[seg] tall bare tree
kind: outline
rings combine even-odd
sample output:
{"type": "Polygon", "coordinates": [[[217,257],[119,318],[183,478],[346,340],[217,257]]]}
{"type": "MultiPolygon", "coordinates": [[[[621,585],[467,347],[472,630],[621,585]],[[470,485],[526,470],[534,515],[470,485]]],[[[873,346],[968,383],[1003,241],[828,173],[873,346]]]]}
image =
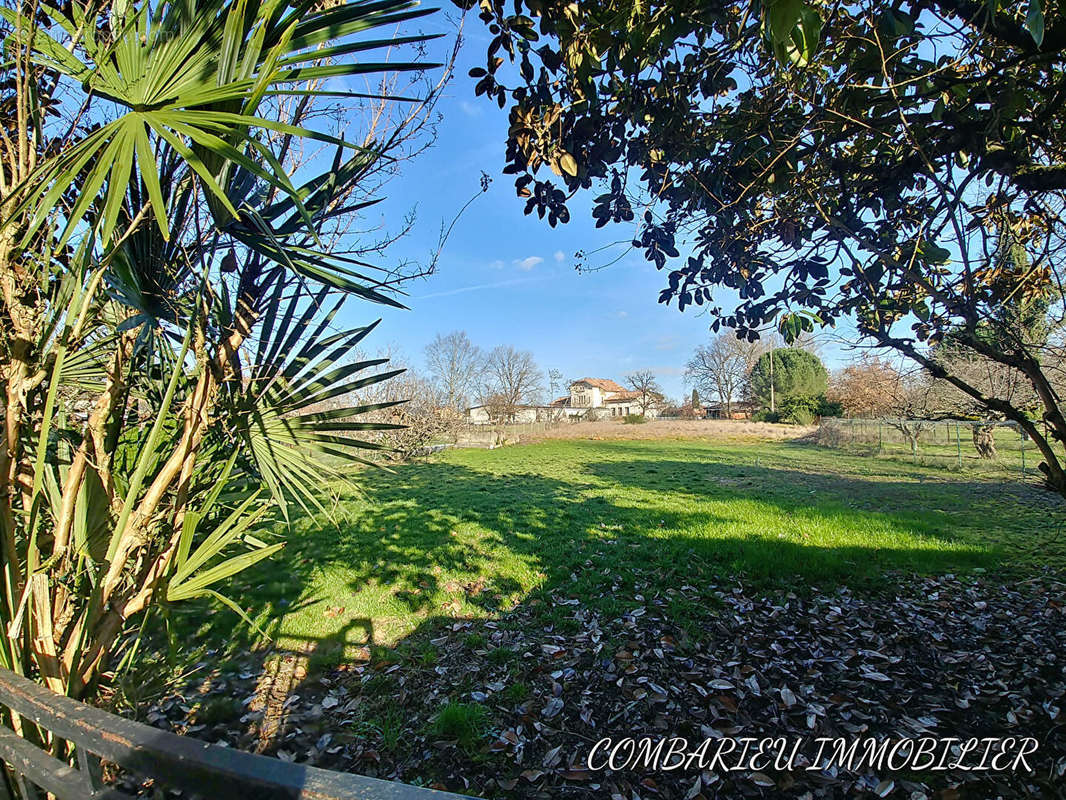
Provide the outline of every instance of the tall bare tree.
{"type": "Polygon", "coordinates": [[[646,415],[649,408],[663,401],[663,393],[653,373],[648,369],[631,373],[627,378],[627,382],[631,390],[638,393],[637,403],[641,411],[641,415],[646,415]]]}
{"type": "Polygon", "coordinates": [[[565,382],[562,371],[557,369],[549,369],[547,375],[548,376],[550,400],[554,400],[558,390],[565,388],[565,382]]]}
{"type": "Polygon", "coordinates": [[[438,333],[425,349],[426,366],[430,377],[441,393],[444,404],[451,408],[458,409],[467,405],[476,391],[485,368],[485,356],[481,349],[472,343],[464,331],[453,331],[444,335],[438,333]]]}
{"type": "Polygon", "coordinates": [[[492,407],[497,409],[497,414],[512,421],[519,406],[537,404],[543,391],[542,374],[531,353],[527,351],[520,351],[511,346],[498,346],[490,352],[485,363],[484,381],[481,393],[483,402],[493,397],[492,407]]]}
{"type": "Polygon", "coordinates": [[[698,346],[687,364],[685,374],[686,380],[705,396],[715,395],[725,404],[727,415],[731,414],[733,401],[744,395],[748,378],[757,360],[767,349],[767,341],[763,339],[752,342],[738,338],[730,332],[723,332],[712,339],[709,344],[698,346]]]}

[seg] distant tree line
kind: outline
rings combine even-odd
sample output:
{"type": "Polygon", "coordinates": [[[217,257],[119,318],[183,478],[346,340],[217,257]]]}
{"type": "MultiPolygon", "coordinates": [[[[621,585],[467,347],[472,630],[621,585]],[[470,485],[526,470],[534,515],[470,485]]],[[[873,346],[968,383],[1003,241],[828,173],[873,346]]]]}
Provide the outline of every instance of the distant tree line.
{"type": "MultiPolygon", "coordinates": [[[[475,406],[484,408],[491,422],[501,425],[517,421],[521,410],[532,406],[547,406],[577,380],[567,379],[559,369],[542,370],[532,353],[509,345],[502,345],[486,350],[473,343],[465,331],[457,330],[438,334],[424,348],[424,369],[417,369],[406,356],[392,348],[377,355],[387,358],[392,369],[400,368],[403,373],[388,384],[366,386],[353,397],[335,399],[334,403],[389,404],[377,413],[375,419],[403,427],[378,434],[377,441],[384,446],[389,457],[406,459],[454,436],[456,429],[467,422],[470,409],[475,406]]],[[[626,379],[634,407],[642,417],[654,406],[660,406],[665,399],[655,376],[649,369],[630,373],[626,379]]],[[[347,356],[357,361],[366,360],[367,354],[354,351],[347,356]]]]}
{"type": "MultiPolygon", "coordinates": [[[[407,356],[392,347],[377,354],[382,360],[387,359],[392,370],[399,369],[401,373],[388,382],[368,385],[346,397],[333,399],[320,410],[327,411],[355,402],[361,405],[383,405],[371,415],[377,421],[398,427],[377,433],[376,440],[386,458],[406,460],[454,438],[457,431],[466,421],[471,405],[486,406],[493,421],[511,422],[519,408],[543,402],[544,374],[531,353],[505,344],[486,351],[472,342],[466,332],[458,330],[436,336],[423,350],[425,369],[418,369],[407,356]]],[[[365,353],[351,351],[347,358],[356,362],[368,360],[365,353]]],[[[561,373],[552,369],[553,381],[561,382],[561,373]]]]}
{"type": "Polygon", "coordinates": [[[752,341],[729,332],[716,334],[708,344],[698,346],[686,366],[685,378],[693,387],[693,407],[697,402],[697,393],[707,397],[716,397],[721,402],[727,418],[732,416],[735,404],[741,402],[758,405],[754,418],[763,421],[784,421],[808,425],[820,416],[840,413],[840,408],[827,397],[829,376],[810,339],[802,337],[791,348],[773,339],[759,339],[752,341]]]}
{"type": "MultiPolygon", "coordinates": [[[[714,336],[708,344],[697,346],[686,367],[685,378],[693,388],[692,407],[698,407],[697,394],[718,399],[728,417],[738,402],[757,404],[754,419],[810,424],[824,415],[883,419],[914,446],[939,420],[952,419],[969,421],[975,450],[983,459],[996,456],[994,424],[1009,419],[944,378],[903,358],[890,359],[883,354],[866,353],[830,374],[808,340],[800,338],[799,347],[787,347],[775,337],[749,341],[729,331],[714,336]]],[[[929,352],[933,363],[949,373],[963,376],[986,396],[1004,398],[1039,422],[1041,399],[1022,371],[977,354],[949,337],[929,352]]],[[[1045,368],[1059,394],[1066,389],[1066,371],[1061,359],[1045,358],[1045,368]]],[[[1041,316],[1027,322],[1032,326],[1040,324],[1041,316]]]]}

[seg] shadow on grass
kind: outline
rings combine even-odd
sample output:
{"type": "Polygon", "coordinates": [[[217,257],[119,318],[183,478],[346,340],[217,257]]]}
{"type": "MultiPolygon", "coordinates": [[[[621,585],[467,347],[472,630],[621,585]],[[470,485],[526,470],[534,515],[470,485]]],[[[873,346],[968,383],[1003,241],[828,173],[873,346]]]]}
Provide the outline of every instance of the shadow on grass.
{"type": "MultiPolygon", "coordinates": [[[[288,534],[288,548],[275,559],[239,577],[231,594],[248,601],[247,610],[272,627],[283,645],[306,640],[316,642],[316,660],[325,665],[351,657],[351,647],[396,643],[427,618],[496,615],[521,603],[540,604],[549,622],[554,612],[543,593],[559,587],[605,614],[616,613],[637,591],[652,592],[683,585],[715,587],[730,579],[797,590],[877,583],[892,571],[944,572],[999,567],[1019,528],[1031,535],[1037,526],[1032,516],[992,518],[978,499],[989,495],[989,484],[847,476],[749,464],[716,457],[714,448],[699,450],[699,460],[669,459],[612,443],[615,460],[598,458],[591,449],[565,478],[550,477],[518,464],[503,474],[450,462],[404,466],[369,485],[367,499],[342,503],[334,522],[309,518],[288,534]]],[[[241,648],[253,642],[234,631],[230,614],[221,612],[196,620],[201,638],[241,648]]],[[[677,610],[683,616],[705,613],[695,608],[677,610]]]]}
{"type": "MultiPolygon", "coordinates": [[[[914,469],[873,476],[830,472],[832,454],[787,444],[768,449],[774,465],[762,464],[754,449],[740,457],[712,446],[650,449],[641,443],[581,444],[571,446],[565,468],[546,470],[531,449],[494,455],[457,455],[441,463],[406,465],[369,483],[366,499],[343,502],[332,522],[310,517],[285,534],[289,546],[277,558],[239,576],[229,592],[279,637],[276,649],[248,654],[254,641],[229,612],[188,607],[185,630],[218,651],[240,652],[245,659],[272,665],[271,682],[263,691],[266,712],[236,745],[272,753],[287,734],[286,699],[294,693],[315,695],[315,675],[339,664],[383,665],[400,659],[423,666],[427,681],[433,682],[434,640],[444,630],[524,605],[526,622],[567,634],[573,607],[556,607],[547,594],[563,593],[609,617],[633,608],[635,597],[669,597],[670,619],[696,639],[716,612],[716,592],[742,581],[798,591],[877,583],[891,571],[943,572],[996,567],[1014,559],[1004,549],[1022,537],[1040,547],[1042,510],[1006,500],[1017,487],[922,478],[914,469]],[[681,600],[672,589],[696,586],[681,600]],[[823,461],[806,472],[801,465],[817,457],[823,461]]],[[[384,698],[355,727],[386,747],[396,723],[384,698]]],[[[328,732],[312,720],[298,721],[309,739],[328,732]]],[[[1044,561],[1062,563],[1061,552],[1045,551],[1044,561]]],[[[375,689],[373,676],[361,689],[368,699],[375,689]]],[[[448,687],[448,693],[460,698],[470,687],[448,687]]]]}

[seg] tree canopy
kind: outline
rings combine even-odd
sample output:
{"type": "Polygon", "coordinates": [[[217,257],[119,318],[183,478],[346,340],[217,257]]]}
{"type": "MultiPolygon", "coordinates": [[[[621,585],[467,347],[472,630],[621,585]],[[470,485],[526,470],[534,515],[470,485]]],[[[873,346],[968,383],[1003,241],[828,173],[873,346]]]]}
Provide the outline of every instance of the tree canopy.
{"type": "Polygon", "coordinates": [[[477,390],[479,381],[485,368],[485,357],[480,348],[472,343],[464,331],[453,331],[445,335],[438,333],[424,349],[425,358],[430,378],[442,392],[444,405],[460,411],[467,406],[477,390]]]}
{"type": "Polygon", "coordinates": [[[898,404],[894,401],[905,378],[893,364],[881,358],[867,356],[845,366],[832,376],[829,394],[830,399],[839,403],[847,416],[873,418],[886,416],[895,412],[898,404]]]}
{"type": "Polygon", "coordinates": [[[617,222],[633,228],[626,241],[667,276],[658,301],[710,309],[714,331],[725,325],[752,339],[770,322],[788,336],[847,318],[855,321],[862,336],[903,353],[999,415],[1019,422],[1041,451],[1050,485],[1066,494],[1063,464],[1066,422],[1047,371],[1048,347],[1019,336],[1005,305],[1040,301],[1061,322],[1066,171],[1066,126],[1062,125],[1066,21],[1060,9],[994,0],[901,0],[895,4],[743,1],[641,3],[483,0],[478,12],[492,34],[484,67],[472,70],[476,92],[509,111],[506,166],[527,211],[554,225],[569,220],[574,197],[589,189],[597,227],[617,222]],[[931,357],[930,348],[950,332],[977,356],[1020,369],[1041,399],[1048,435],[1008,399],[987,394],[931,357]]]}
{"type": "Polygon", "coordinates": [[[630,390],[638,395],[635,399],[641,415],[646,415],[650,408],[662,402],[664,398],[661,388],[653,372],[649,370],[639,370],[627,376],[627,384],[630,390]]]}
{"type": "Polygon", "coordinates": [[[798,348],[781,348],[762,354],[755,363],[750,376],[750,387],[752,396],[768,406],[771,398],[771,385],[776,403],[781,403],[794,398],[811,398],[824,395],[828,387],[828,372],[818,357],[809,351],[798,348]]]}

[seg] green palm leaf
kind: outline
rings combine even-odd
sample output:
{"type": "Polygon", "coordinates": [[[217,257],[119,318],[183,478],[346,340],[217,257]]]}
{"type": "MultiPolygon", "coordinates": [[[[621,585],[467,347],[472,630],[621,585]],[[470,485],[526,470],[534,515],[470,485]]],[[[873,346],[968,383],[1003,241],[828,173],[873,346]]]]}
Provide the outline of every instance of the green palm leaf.
{"type": "Polygon", "coordinates": [[[346,403],[340,408],[327,408],[323,405],[400,374],[402,370],[373,372],[388,359],[364,359],[346,363],[345,358],[378,324],[330,332],[338,306],[321,311],[324,295],[297,292],[283,302],[279,285],[266,305],[262,322],[266,334],[257,347],[259,362],[252,367],[251,378],[236,389],[229,399],[231,414],[239,436],[251,458],[255,474],[266,485],[287,519],[290,500],[306,509],[326,510],[320,500],[321,488],[346,478],[336,460],[372,463],[359,454],[382,449],[378,443],[361,438],[362,433],[400,428],[392,423],[366,420],[367,415],[398,404],[394,403],[361,404],[346,403]]]}
{"type": "MultiPolygon", "coordinates": [[[[34,27],[13,9],[0,8],[18,43],[29,47],[34,62],[78,83],[88,92],[113,102],[121,113],[79,143],[38,167],[14,213],[33,212],[25,236],[27,242],[48,219],[65,189],[78,178],[84,189],[67,213],[61,243],[77,232],[96,203],[102,202],[103,213],[91,217],[94,228],[105,241],[114,235],[128,188],[135,175],[158,212],[154,215],[163,237],[169,237],[163,206],[162,182],[154,154],[160,141],[177,153],[198,178],[220,223],[240,216],[225,187],[235,167],[253,173],[283,195],[306,217],[299,195],[279,165],[261,164],[255,131],[266,129],[364,150],[325,133],[268,119],[257,112],[263,97],[283,84],[333,76],[349,76],[386,70],[425,69],[426,64],[370,63],[351,60],[320,67],[310,66],[323,58],[316,46],[333,41],[332,56],[342,56],[392,46],[392,39],[342,43],[343,38],[426,14],[405,0],[346,4],[328,11],[308,1],[290,6],[277,0],[246,0],[233,7],[222,0],[194,0],[130,6],[120,31],[109,45],[94,36],[95,19],[78,17],[77,3],[67,18],[59,7],[44,3],[45,11],[58,23],[55,29],[34,27]],[[69,52],[55,36],[82,31],[81,47],[69,52]]],[[[403,39],[411,43],[426,38],[415,36],[403,39]]]]}

